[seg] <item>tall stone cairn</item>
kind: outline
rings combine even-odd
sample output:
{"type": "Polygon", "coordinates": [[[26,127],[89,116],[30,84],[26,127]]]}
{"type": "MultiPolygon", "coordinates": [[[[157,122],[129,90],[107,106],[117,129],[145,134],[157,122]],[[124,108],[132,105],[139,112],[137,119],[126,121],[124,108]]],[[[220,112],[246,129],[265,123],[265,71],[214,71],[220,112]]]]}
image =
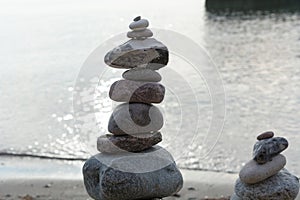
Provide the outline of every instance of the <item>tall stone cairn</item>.
{"type": "Polygon", "coordinates": [[[274,137],[274,132],[268,131],[257,136],[257,141],[253,149],[253,159],[246,163],[239,173],[239,178],[236,182],[235,187],[235,194],[231,198],[231,200],[295,200],[299,191],[299,179],[284,168],[286,164],[286,157],[281,154],[288,146],[288,141],[282,137],[274,137]]]}
{"type": "Polygon", "coordinates": [[[156,39],[152,38],[153,34],[151,30],[147,28],[149,24],[148,20],[136,17],[129,27],[131,31],[127,33],[127,37],[131,39],[123,44],[113,49],[106,54],[104,61],[107,65],[114,68],[127,69],[122,75],[123,79],[117,81],[110,86],[109,97],[116,102],[122,102],[114,110],[109,120],[108,129],[110,133],[99,137],[97,141],[97,148],[101,153],[95,155],[86,161],[83,167],[84,182],[87,192],[93,199],[100,200],[124,200],[147,199],[161,198],[173,195],[181,189],[183,184],[183,178],[173,158],[169,152],[156,144],[162,141],[162,135],[160,130],[163,126],[163,116],[159,109],[152,104],[162,102],[165,94],[165,87],[159,83],[163,77],[156,71],[167,65],[169,58],[169,53],[167,47],[156,39]]]}

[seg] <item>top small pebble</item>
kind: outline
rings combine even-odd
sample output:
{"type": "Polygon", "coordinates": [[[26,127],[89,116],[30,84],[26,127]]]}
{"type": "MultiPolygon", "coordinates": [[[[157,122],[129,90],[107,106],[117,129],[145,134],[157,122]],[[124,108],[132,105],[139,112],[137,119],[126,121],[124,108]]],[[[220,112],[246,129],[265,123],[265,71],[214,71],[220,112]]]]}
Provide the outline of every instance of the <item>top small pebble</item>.
{"type": "Polygon", "coordinates": [[[129,25],[129,28],[132,30],[141,30],[146,29],[149,25],[149,21],[145,19],[141,19],[141,17],[139,16],[135,18],[133,22],[129,25]]]}
{"type": "Polygon", "coordinates": [[[257,140],[262,140],[272,138],[274,137],[274,132],[270,131],[266,131],[268,132],[265,132],[257,136],[257,140]]]}

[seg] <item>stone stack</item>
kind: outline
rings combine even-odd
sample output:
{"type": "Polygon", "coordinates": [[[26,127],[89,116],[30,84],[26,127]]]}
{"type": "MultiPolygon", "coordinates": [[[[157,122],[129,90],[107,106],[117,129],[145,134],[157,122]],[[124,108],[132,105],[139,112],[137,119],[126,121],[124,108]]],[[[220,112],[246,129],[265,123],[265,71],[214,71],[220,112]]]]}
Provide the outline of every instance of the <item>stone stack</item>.
{"type": "Polygon", "coordinates": [[[97,200],[123,200],[146,199],[161,198],[169,196],[176,193],[182,188],[183,182],[182,176],[169,152],[156,144],[162,141],[162,135],[159,130],[163,127],[163,116],[159,109],[152,104],[162,102],[165,94],[165,87],[159,83],[162,79],[157,70],[167,65],[169,58],[169,53],[167,47],[152,37],[153,35],[152,31],[147,28],[149,24],[148,20],[137,17],[128,27],[132,30],[126,35],[131,39],[125,43],[115,48],[108,52],[104,59],[106,64],[113,68],[128,69],[122,75],[123,79],[119,80],[112,84],[109,92],[109,96],[112,100],[123,103],[115,108],[109,120],[108,128],[109,134],[99,137],[97,141],[97,149],[101,152],[87,160],[83,168],[84,183],[88,193],[91,197],[97,200]]]}
{"type": "Polygon", "coordinates": [[[296,198],[299,191],[299,179],[290,173],[284,168],[286,164],[286,158],[280,153],[288,147],[288,142],[285,138],[279,137],[274,137],[274,132],[266,132],[259,135],[256,140],[258,140],[254,146],[253,153],[253,159],[246,163],[239,173],[239,178],[236,182],[235,187],[235,194],[231,198],[231,200],[293,200],[296,198]]]}

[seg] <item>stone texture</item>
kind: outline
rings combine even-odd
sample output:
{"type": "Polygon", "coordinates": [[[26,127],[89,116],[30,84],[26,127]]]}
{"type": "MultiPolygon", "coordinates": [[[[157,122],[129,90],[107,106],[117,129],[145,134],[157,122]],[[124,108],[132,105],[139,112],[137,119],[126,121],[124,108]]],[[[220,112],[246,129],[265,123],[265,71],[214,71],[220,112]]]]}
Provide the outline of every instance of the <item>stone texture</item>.
{"type": "Polygon", "coordinates": [[[272,138],[274,137],[274,133],[272,131],[268,131],[266,132],[265,132],[257,136],[257,140],[262,140],[272,138]]]}
{"type": "Polygon", "coordinates": [[[145,199],[161,198],[169,196],[178,192],[182,188],[183,182],[183,178],[172,157],[167,151],[159,147],[155,147],[148,150],[143,153],[136,154],[132,153],[116,154],[98,154],[87,160],[83,167],[84,183],[87,191],[90,196],[96,200],[122,200],[145,199]]]}
{"type": "Polygon", "coordinates": [[[278,156],[273,157],[272,161],[268,162],[263,165],[258,164],[258,163],[253,160],[249,161],[241,170],[239,174],[240,179],[245,183],[250,184],[252,184],[257,183],[266,179],[276,174],[282,169],[283,169],[286,164],[286,158],[282,155],[276,155],[278,156]]]}
{"type": "Polygon", "coordinates": [[[285,138],[279,137],[273,137],[275,138],[266,139],[258,141],[254,146],[253,153],[253,158],[257,163],[262,164],[263,164],[271,160],[273,159],[271,158],[285,150],[288,146],[288,142],[285,138]]]}
{"type": "Polygon", "coordinates": [[[119,136],[109,135],[104,135],[98,138],[97,143],[97,148],[100,152],[105,153],[117,153],[125,151],[132,152],[139,152],[147,149],[162,141],[162,136],[160,132],[157,132],[153,133],[144,133],[132,136],[130,135],[119,136]]]}
{"type": "Polygon", "coordinates": [[[149,104],[137,103],[125,103],[117,106],[114,110],[109,120],[108,131],[115,135],[120,135],[129,134],[129,135],[141,133],[153,132],[157,131],[161,129],[163,125],[163,118],[162,114],[159,109],[155,106],[149,104]]]}
{"type": "Polygon", "coordinates": [[[146,82],[157,82],[161,81],[162,77],[161,76],[158,72],[155,71],[150,69],[139,68],[135,68],[130,70],[125,71],[122,75],[123,78],[127,80],[139,81],[146,82]]]}
{"type": "Polygon", "coordinates": [[[111,85],[109,93],[109,97],[113,100],[119,102],[132,102],[149,103],[147,104],[154,103],[159,103],[163,101],[165,93],[165,89],[164,86],[158,83],[150,82],[140,82],[128,80],[120,80],[115,82],[111,85]]]}
{"type": "Polygon", "coordinates": [[[167,65],[169,57],[169,53],[167,47],[160,42],[153,38],[148,38],[144,40],[131,40],[113,49],[107,53],[104,59],[105,63],[110,66],[116,68],[123,68],[128,69],[132,68],[141,67],[157,70],[167,65]]]}
{"type": "Polygon", "coordinates": [[[145,39],[153,36],[153,32],[151,30],[147,29],[143,30],[136,30],[128,32],[127,35],[128,38],[143,39],[145,39]]]}
{"type": "Polygon", "coordinates": [[[239,178],[237,181],[235,187],[235,192],[241,199],[246,200],[294,200],[299,192],[299,179],[295,176],[291,174],[286,170],[284,169],[277,174],[263,181],[256,184],[249,184],[243,183],[239,178]]]}

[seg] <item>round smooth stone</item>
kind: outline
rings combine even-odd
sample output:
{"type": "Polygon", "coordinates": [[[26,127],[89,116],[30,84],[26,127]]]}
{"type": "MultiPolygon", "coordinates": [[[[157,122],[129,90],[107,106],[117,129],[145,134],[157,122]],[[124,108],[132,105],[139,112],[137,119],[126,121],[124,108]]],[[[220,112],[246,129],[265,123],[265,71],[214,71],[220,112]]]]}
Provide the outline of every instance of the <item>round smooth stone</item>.
{"type": "Polygon", "coordinates": [[[127,80],[139,81],[148,82],[157,82],[161,81],[162,78],[160,74],[157,72],[153,70],[145,68],[136,68],[129,70],[125,71],[122,75],[123,78],[127,80]]]}
{"type": "Polygon", "coordinates": [[[143,39],[148,38],[153,36],[153,32],[151,30],[147,29],[143,30],[136,31],[136,30],[128,32],[127,35],[128,38],[141,39],[143,39]]]}
{"type": "Polygon", "coordinates": [[[153,133],[141,133],[133,136],[131,135],[117,136],[108,134],[100,137],[98,137],[97,144],[97,148],[100,152],[105,153],[117,153],[126,151],[129,152],[139,152],[147,149],[157,144],[162,141],[162,136],[160,132],[155,132],[153,133]]]}
{"type": "Polygon", "coordinates": [[[295,200],[299,191],[299,180],[295,175],[290,174],[285,168],[275,175],[261,182],[254,184],[247,184],[243,182],[239,178],[236,182],[235,187],[235,192],[241,199],[248,200],[295,200]]]}
{"type": "Polygon", "coordinates": [[[117,106],[114,110],[109,120],[108,129],[109,132],[115,135],[131,135],[150,132],[155,132],[161,129],[163,125],[163,116],[159,109],[155,106],[149,104],[139,103],[125,103],[117,106]]]}
{"type": "Polygon", "coordinates": [[[119,102],[129,102],[152,103],[159,103],[163,101],[165,93],[165,89],[164,86],[158,83],[150,82],[140,82],[128,80],[121,80],[117,81],[111,85],[109,93],[109,97],[113,100],[119,102]]]}
{"type": "Polygon", "coordinates": [[[254,146],[253,151],[253,158],[257,163],[262,164],[263,164],[271,160],[273,159],[271,158],[277,155],[283,151],[288,147],[288,142],[285,138],[279,137],[273,137],[275,138],[271,138],[258,141],[254,146]]]}
{"type": "Polygon", "coordinates": [[[239,174],[239,176],[242,182],[249,184],[254,184],[262,181],[276,174],[282,169],[283,169],[286,164],[286,158],[282,155],[280,154],[274,157],[273,157],[272,161],[268,162],[263,165],[258,164],[258,163],[253,160],[249,161],[241,170],[239,174]]]}
{"type": "Polygon", "coordinates": [[[270,131],[266,131],[268,132],[265,132],[257,136],[257,140],[262,140],[272,138],[274,137],[274,132],[270,131]]]}
{"type": "Polygon", "coordinates": [[[140,19],[140,20],[132,22],[129,26],[129,28],[133,30],[134,29],[141,28],[145,28],[149,26],[149,21],[145,19],[140,19]]]}

